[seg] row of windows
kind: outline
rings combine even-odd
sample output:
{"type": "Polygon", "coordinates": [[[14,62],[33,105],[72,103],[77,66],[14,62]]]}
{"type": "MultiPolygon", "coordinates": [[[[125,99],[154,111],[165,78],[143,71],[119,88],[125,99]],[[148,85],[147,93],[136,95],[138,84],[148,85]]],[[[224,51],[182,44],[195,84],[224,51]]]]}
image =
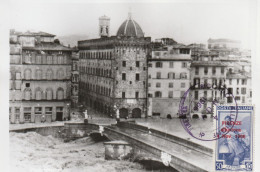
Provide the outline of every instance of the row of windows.
{"type": "MultiPolygon", "coordinates": [[[[53,92],[52,88],[47,88],[44,93],[42,89],[38,87],[38,88],[35,89],[35,97],[31,97],[33,96],[32,91],[30,88],[25,88],[23,92],[23,99],[25,100],[29,100],[33,99],[38,100],[50,100],[54,99],[54,90],[53,92]]],[[[56,92],[56,99],[60,100],[65,99],[64,89],[60,87],[59,87],[56,92]]]]}
{"type": "MultiPolygon", "coordinates": [[[[164,67],[163,62],[156,62],[155,65],[156,68],[163,68],[164,67]]],[[[187,66],[187,62],[183,62],[181,63],[182,65],[181,64],[182,68],[186,68],[187,66]]],[[[174,68],[174,62],[169,62],[169,68],[174,68]]],[[[150,63],[149,62],[148,67],[152,67],[152,63],[150,63]]]]}
{"type": "Polygon", "coordinates": [[[79,56],[81,60],[82,59],[111,59],[112,57],[112,52],[80,52],[79,56]]]}
{"type": "MultiPolygon", "coordinates": [[[[135,92],[135,98],[139,98],[139,92],[137,92],[139,91],[135,92]]],[[[126,98],[126,92],[122,92],[122,98],[126,98]]]]}
{"type": "MultiPolygon", "coordinates": [[[[187,79],[188,78],[187,73],[183,72],[179,74],[179,77],[176,77],[174,72],[169,72],[167,76],[168,79],[187,79]]],[[[161,74],[161,72],[157,72],[156,75],[156,79],[162,79],[161,74]]],[[[149,75],[148,78],[151,79],[151,75],[149,75]]],[[[164,77],[163,79],[165,79],[164,77]]]]}
{"type": "MultiPolygon", "coordinates": [[[[138,73],[136,73],[135,78],[136,81],[139,81],[140,79],[140,74],[138,73]]],[[[122,73],[122,80],[126,80],[126,73],[122,73]]]]}
{"type": "Polygon", "coordinates": [[[111,94],[111,89],[106,87],[93,84],[89,83],[81,83],[80,86],[81,89],[94,92],[101,95],[110,96],[111,94]]]}
{"type": "MultiPolygon", "coordinates": [[[[241,94],[245,95],[246,93],[246,88],[244,87],[242,88],[241,89],[241,94]]],[[[233,94],[233,88],[228,88],[228,92],[231,94],[233,94]]],[[[236,93],[237,95],[240,94],[240,89],[238,88],[236,88],[236,93]]]]}
{"type": "MultiPolygon", "coordinates": [[[[141,65],[140,61],[136,61],[135,63],[135,67],[140,67],[140,63],[141,65]]],[[[122,61],[122,67],[126,67],[127,66],[127,62],[126,61],[122,61]]]]}
{"type": "MultiPolygon", "coordinates": [[[[161,91],[157,91],[154,93],[154,97],[157,98],[162,98],[162,92],[161,91]]],[[[171,91],[168,91],[168,98],[173,98],[173,93],[175,92],[171,91]]],[[[181,91],[179,96],[182,97],[184,95],[185,91],[181,91]]],[[[153,94],[149,93],[148,96],[149,97],[153,97],[153,94]]]]}
{"type": "Polygon", "coordinates": [[[34,73],[34,78],[32,75],[32,70],[30,69],[25,69],[24,74],[24,79],[28,80],[33,79],[39,80],[44,79],[52,80],[53,79],[65,79],[65,73],[63,69],[61,68],[56,71],[56,76],[55,78],[54,73],[52,69],[47,69],[46,73],[45,73],[40,69],[36,69],[34,73]]]}
{"type": "MultiPolygon", "coordinates": [[[[168,85],[169,88],[173,88],[174,85],[173,82],[170,82],[168,85]]],[[[159,82],[157,82],[156,85],[157,88],[160,88],[161,87],[161,83],[159,82]]],[[[185,83],[181,83],[181,88],[185,88],[186,83],[185,85],[185,83]]],[[[151,83],[148,83],[148,87],[151,87],[151,83]]]]}
{"type": "MultiPolygon", "coordinates": [[[[225,81],[225,79],[220,79],[212,78],[212,85],[219,86],[217,85],[221,86],[224,85],[225,81]]],[[[198,78],[194,78],[193,81],[193,85],[199,85],[197,86],[201,85],[201,82],[199,82],[203,79],[198,78]]],[[[203,82],[204,86],[206,86],[208,85],[208,79],[204,79],[204,84],[203,82]]]]}
{"type": "MultiPolygon", "coordinates": [[[[247,85],[247,79],[241,79],[241,84],[243,85],[247,85]]],[[[229,85],[232,85],[232,80],[234,79],[229,79],[229,85]]],[[[236,82],[238,86],[240,83],[240,79],[237,79],[237,82],[236,82]]]]}
{"type": "MultiPolygon", "coordinates": [[[[195,67],[195,75],[199,75],[199,67],[195,67]]],[[[208,67],[206,67],[208,66],[204,67],[204,74],[207,75],[208,73],[208,67]]],[[[212,67],[212,74],[215,75],[216,73],[216,67],[212,67]]],[[[225,74],[224,73],[225,68],[223,67],[221,67],[221,74],[225,74]]]]}
{"type": "Polygon", "coordinates": [[[80,67],[80,72],[82,73],[95,75],[100,76],[107,77],[111,77],[112,75],[112,71],[109,69],[97,68],[85,67],[81,66],[83,67],[80,67]]]}
{"type": "Polygon", "coordinates": [[[30,64],[70,64],[70,60],[68,56],[60,56],[62,55],[56,56],[47,56],[37,55],[37,56],[28,54],[28,55],[23,56],[23,63],[30,64]]]}

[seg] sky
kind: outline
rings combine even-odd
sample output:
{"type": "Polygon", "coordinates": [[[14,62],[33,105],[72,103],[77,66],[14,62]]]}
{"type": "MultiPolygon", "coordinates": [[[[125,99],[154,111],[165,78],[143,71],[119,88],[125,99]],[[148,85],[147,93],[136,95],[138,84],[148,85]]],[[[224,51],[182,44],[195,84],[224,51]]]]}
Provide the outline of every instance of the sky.
{"type": "Polygon", "coordinates": [[[111,17],[111,35],[116,35],[117,30],[126,18],[127,20],[128,12],[131,11],[132,17],[141,27],[146,36],[152,37],[153,40],[157,38],[166,37],[170,37],[178,42],[186,44],[195,43],[206,43],[209,38],[228,38],[242,41],[242,46],[246,48],[250,48],[253,37],[253,30],[255,23],[255,0],[228,0],[224,1],[204,0],[192,0],[155,1],[93,1],[88,1],[76,0],[72,1],[66,0],[62,1],[58,0],[54,1],[47,0],[47,1],[38,0],[34,1],[27,0],[21,1],[12,0],[10,11],[10,28],[22,31],[32,30],[49,32],[58,36],[71,35],[77,34],[86,35],[90,38],[98,38],[98,18],[103,15],[111,17]]]}

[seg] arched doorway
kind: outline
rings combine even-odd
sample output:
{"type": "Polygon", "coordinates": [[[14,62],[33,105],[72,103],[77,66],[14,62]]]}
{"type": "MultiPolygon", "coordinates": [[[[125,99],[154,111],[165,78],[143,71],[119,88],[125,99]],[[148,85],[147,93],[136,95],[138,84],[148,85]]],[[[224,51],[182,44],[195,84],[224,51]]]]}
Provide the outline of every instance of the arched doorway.
{"type": "Polygon", "coordinates": [[[126,118],[128,115],[128,110],[126,108],[122,108],[119,110],[120,118],[126,118]]]}
{"type": "Polygon", "coordinates": [[[172,119],[171,115],[169,113],[167,116],[167,119],[172,119]]]}
{"type": "Polygon", "coordinates": [[[195,114],[191,117],[194,119],[199,119],[199,115],[197,114],[195,114]]]}
{"type": "Polygon", "coordinates": [[[136,108],[132,110],[132,117],[135,118],[141,118],[141,109],[140,108],[136,108]]]}

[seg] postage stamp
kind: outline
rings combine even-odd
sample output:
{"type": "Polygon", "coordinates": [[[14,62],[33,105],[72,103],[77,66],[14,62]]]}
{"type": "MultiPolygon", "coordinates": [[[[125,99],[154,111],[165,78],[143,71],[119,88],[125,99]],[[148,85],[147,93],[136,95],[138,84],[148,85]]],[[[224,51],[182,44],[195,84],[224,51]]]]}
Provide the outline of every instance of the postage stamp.
{"type": "Polygon", "coordinates": [[[253,137],[254,133],[253,132],[254,124],[253,120],[254,108],[253,106],[241,105],[236,106],[232,105],[217,105],[215,109],[215,115],[219,118],[216,122],[216,126],[218,133],[216,142],[215,157],[215,171],[253,171],[253,137]],[[236,121],[232,121],[232,114],[237,113],[237,117],[236,121]]]}

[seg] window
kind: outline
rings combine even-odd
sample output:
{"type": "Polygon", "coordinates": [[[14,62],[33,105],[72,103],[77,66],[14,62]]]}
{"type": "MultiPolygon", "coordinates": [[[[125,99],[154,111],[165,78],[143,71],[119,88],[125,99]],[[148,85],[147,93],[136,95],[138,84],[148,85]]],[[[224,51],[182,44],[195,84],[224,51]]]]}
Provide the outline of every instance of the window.
{"type": "Polygon", "coordinates": [[[180,54],[189,54],[190,50],[188,49],[180,49],[180,54]]]}
{"type": "Polygon", "coordinates": [[[181,88],[185,88],[185,83],[181,83],[181,88]]]}
{"type": "Polygon", "coordinates": [[[122,80],[126,80],[126,73],[122,73],[122,80]]]}
{"type": "Polygon", "coordinates": [[[169,84],[169,88],[173,88],[173,83],[171,81],[169,84]]]}
{"type": "Polygon", "coordinates": [[[246,79],[242,79],[242,85],[246,85],[247,84],[247,80],[246,79]]]}
{"type": "Polygon", "coordinates": [[[245,97],[243,95],[242,99],[242,103],[245,103],[245,97]]]}
{"type": "Polygon", "coordinates": [[[239,79],[237,79],[237,85],[239,85],[239,79]]]}
{"type": "Polygon", "coordinates": [[[63,88],[58,88],[57,93],[57,99],[60,100],[64,99],[64,92],[63,88]]]}
{"type": "Polygon", "coordinates": [[[47,56],[47,64],[52,64],[52,56],[47,56]]]}
{"type": "Polygon", "coordinates": [[[156,83],[156,87],[159,88],[161,87],[161,83],[156,83]]]}
{"type": "Polygon", "coordinates": [[[244,94],[242,95],[246,94],[246,88],[241,88],[241,94],[244,94]]]}
{"type": "Polygon", "coordinates": [[[136,61],[136,67],[139,67],[140,66],[140,62],[138,61],[136,61]]]}
{"type": "Polygon", "coordinates": [[[42,114],[42,107],[35,107],[35,114],[42,114]]]}
{"type": "Polygon", "coordinates": [[[232,79],[229,79],[229,85],[232,85],[232,79]]]}
{"type": "Polygon", "coordinates": [[[46,99],[48,100],[52,100],[52,98],[53,92],[51,88],[47,88],[46,91],[46,99]]]}
{"type": "Polygon", "coordinates": [[[216,67],[212,67],[212,74],[215,75],[216,73],[216,67]]]}
{"type": "Polygon", "coordinates": [[[122,98],[125,98],[125,92],[122,92],[122,98]]]}
{"type": "Polygon", "coordinates": [[[187,73],[184,72],[180,74],[180,79],[187,79],[187,73]]]}
{"type": "Polygon", "coordinates": [[[198,100],[198,91],[195,91],[195,100],[198,100]]]}
{"type": "Polygon", "coordinates": [[[40,70],[36,70],[36,79],[38,80],[42,79],[42,71],[40,70]]]}
{"type": "Polygon", "coordinates": [[[30,100],[31,98],[31,94],[32,96],[31,91],[31,89],[27,88],[24,90],[24,99],[26,100],[30,100]]]}
{"type": "Polygon", "coordinates": [[[38,87],[37,89],[36,87],[35,96],[36,101],[37,100],[41,100],[42,98],[42,90],[38,87]]]}
{"type": "Polygon", "coordinates": [[[45,114],[52,114],[52,107],[45,107],[45,114]]]}
{"type": "Polygon", "coordinates": [[[204,85],[206,88],[208,84],[208,80],[206,79],[204,79],[204,85]]]}
{"type": "Polygon", "coordinates": [[[175,73],[171,72],[169,72],[168,75],[168,79],[175,79],[175,73]]]}
{"type": "Polygon", "coordinates": [[[57,72],[57,79],[63,79],[64,77],[64,73],[63,69],[59,69],[57,72]]]}
{"type": "Polygon", "coordinates": [[[36,64],[41,64],[41,56],[36,56],[36,64]]]}
{"type": "Polygon", "coordinates": [[[152,97],[152,94],[148,93],[148,97],[152,97]]]}
{"type": "Polygon", "coordinates": [[[26,69],[24,73],[25,76],[24,76],[26,80],[30,80],[32,78],[31,75],[31,70],[30,69],[26,69]]]}
{"type": "Polygon", "coordinates": [[[169,91],[168,94],[168,96],[169,98],[173,98],[173,91],[169,91]]]}
{"type": "Polygon", "coordinates": [[[16,90],[20,90],[21,88],[21,81],[17,80],[15,82],[15,88],[16,90]]]}
{"type": "Polygon", "coordinates": [[[187,63],[186,62],[182,62],[182,68],[186,68],[187,67],[187,63]]]}
{"type": "Polygon", "coordinates": [[[148,67],[152,67],[152,63],[148,63],[148,67]]]}
{"type": "Polygon", "coordinates": [[[240,101],[240,96],[236,96],[235,99],[236,101],[240,101]]]}
{"type": "Polygon", "coordinates": [[[227,92],[228,90],[228,94],[233,94],[233,88],[228,88],[227,92]]]}
{"type": "Polygon", "coordinates": [[[224,67],[221,67],[221,74],[224,74],[224,67]]]}
{"type": "Polygon", "coordinates": [[[53,75],[53,73],[52,69],[48,69],[46,74],[46,78],[47,80],[51,80],[53,75]]]}
{"type": "Polygon", "coordinates": [[[204,74],[207,75],[208,73],[208,67],[204,67],[204,74]]]}
{"type": "Polygon", "coordinates": [[[151,83],[148,83],[148,87],[151,87],[151,83]]]}
{"type": "Polygon", "coordinates": [[[156,77],[157,79],[161,79],[161,72],[157,72],[156,75],[156,77]]]}
{"type": "Polygon", "coordinates": [[[151,75],[149,73],[148,78],[151,79],[151,75]]]}
{"type": "Polygon", "coordinates": [[[162,68],[163,66],[162,62],[156,62],[156,68],[162,68]]]}
{"type": "Polygon", "coordinates": [[[122,61],[122,66],[125,67],[126,67],[126,61],[122,61]]]}
{"type": "Polygon", "coordinates": [[[195,67],[195,75],[199,75],[199,67],[195,67]]]}
{"type": "Polygon", "coordinates": [[[162,97],[162,93],[160,91],[156,91],[155,93],[155,97],[160,98],[162,97]]]}
{"type": "Polygon", "coordinates": [[[139,98],[139,92],[135,92],[135,98],[139,98]]]}
{"type": "Polygon", "coordinates": [[[24,107],[24,121],[27,122],[31,122],[31,107],[24,107]]]}
{"type": "Polygon", "coordinates": [[[169,62],[169,67],[172,68],[174,67],[174,63],[173,62],[169,62]]]}
{"type": "Polygon", "coordinates": [[[138,72],[136,75],[136,81],[139,81],[139,78],[140,74],[138,72]]]}
{"type": "Polygon", "coordinates": [[[239,88],[236,89],[236,94],[239,94],[239,88]]]}
{"type": "Polygon", "coordinates": [[[204,91],[204,98],[208,99],[207,98],[207,91],[204,91]]]}

